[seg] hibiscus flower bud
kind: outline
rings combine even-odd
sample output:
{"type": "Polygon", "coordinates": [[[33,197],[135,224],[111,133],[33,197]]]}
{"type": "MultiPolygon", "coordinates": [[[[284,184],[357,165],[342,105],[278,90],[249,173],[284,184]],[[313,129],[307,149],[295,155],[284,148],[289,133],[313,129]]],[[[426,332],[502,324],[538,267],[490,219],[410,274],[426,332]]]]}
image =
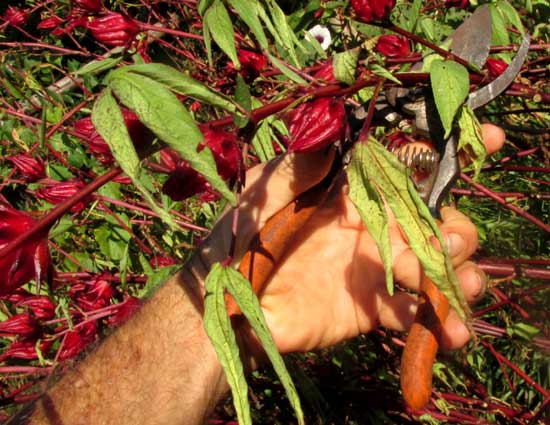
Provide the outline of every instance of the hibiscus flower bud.
{"type": "Polygon", "coordinates": [[[386,20],[395,6],[395,0],[352,0],[351,4],[357,18],[361,21],[367,23],[374,21],[386,20]]]}
{"type": "Polygon", "coordinates": [[[407,38],[397,35],[383,35],[378,38],[375,50],[385,56],[389,58],[399,58],[407,56],[410,54],[409,44],[407,38]]]}
{"type": "Polygon", "coordinates": [[[130,44],[139,31],[139,27],[134,20],[119,13],[110,12],[107,15],[92,19],[86,25],[96,40],[108,46],[124,46],[130,44]]]}
{"type": "MultiPolygon", "coordinates": [[[[81,181],[76,180],[68,181],[64,181],[48,180],[45,184],[43,188],[39,189],[35,192],[36,197],[55,205],[63,202],[75,196],[83,189],[84,185],[81,181]]],[[[76,213],[80,212],[85,209],[88,202],[91,198],[87,197],[71,207],[70,211],[76,213]]]]}
{"type": "Polygon", "coordinates": [[[24,27],[27,23],[28,19],[28,15],[26,11],[18,7],[14,6],[8,6],[4,14],[3,18],[8,24],[19,27],[24,27]]]}
{"type": "Polygon", "coordinates": [[[95,14],[100,12],[103,8],[102,0],[74,0],[73,2],[76,7],[86,13],[91,14],[95,14]]]}
{"type": "Polygon", "coordinates": [[[8,156],[7,159],[12,162],[22,176],[26,181],[32,182],[40,179],[46,177],[44,163],[38,158],[32,156],[28,154],[18,154],[20,155],[8,156]]]}
{"type": "Polygon", "coordinates": [[[241,65],[241,74],[245,77],[256,78],[263,71],[268,67],[268,62],[265,56],[259,53],[243,49],[238,49],[238,58],[241,65]]]}
{"type": "Polygon", "coordinates": [[[507,69],[508,65],[507,63],[500,59],[497,59],[489,58],[486,63],[488,72],[491,78],[495,78],[499,76],[507,69]]]}
{"type": "Polygon", "coordinates": [[[462,8],[462,9],[466,8],[469,4],[469,0],[445,0],[445,6],[452,7],[462,8]]]}
{"type": "Polygon", "coordinates": [[[48,296],[41,296],[35,295],[37,296],[31,296],[23,300],[16,305],[19,307],[21,306],[29,308],[32,311],[34,316],[38,319],[50,319],[55,317],[55,306],[48,296]]]}
{"type": "Polygon", "coordinates": [[[330,61],[325,64],[313,74],[313,77],[320,80],[324,80],[326,82],[336,82],[336,79],[334,75],[333,65],[331,61],[330,61]]]}
{"type": "MultiPolygon", "coordinates": [[[[52,267],[48,247],[47,235],[39,233],[28,239],[15,250],[0,258],[0,295],[7,295],[34,278],[37,282],[48,281],[51,275],[52,267]]],[[[36,222],[30,215],[12,208],[8,205],[0,203],[0,250],[18,236],[33,227],[36,222]]]]}
{"type": "MultiPolygon", "coordinates": [[[[204,137],[204,141],[201,145],[204,146],[204,143],[211,149],[216,163],[218,174],[225,180],[230,180],[235,178],[237,172],[240,159],[240,152],[237,143],[237,137],[232,133],[206,126],[201,126],[201,131],[204,137]]],[[[209,189],[207,181],[198,173],[189,166],[186,162],[179,160],[174,171],[164,185],[162,190],[174,200],[179,201],[209,189]]],[[[172,154],[168,151],[164,156],[167,166],[173,158],[169,158],[172,154]]]]}
{"type": "Polygon", "coordinates": [[[20,313],[22,314],[17,314],[2,322],[0,322],[0,336],[17,336],[28,337],[35,334],[38,330],[38,326],[34,318],[28,313],[20,313]]]}
{"type": "Polygon", "coordinates": [[[288,152],[311,152],[320,150],[344,137],[347,124],[344,103],[340,100],[328,98],[318,98],[311,102],[303,103],[288,114],[285,118],[290,134],[290,139],[288,147],[288,152]]]}
{"type": "Polygon", "coordinates": [[[138,311],[142,304],[141,300],[135,297],[130,296],[123,302],[117,305],[118,309],[116,313],[109,318],[108,321],[109,325],[114,326],[119,326],[126,322],[134,314],[138,311]]]}
{"type": "MultiPolygon", "coordinates": [[[[0,361],[3,361],[9,358],[23,359],[28,360],[34,360],[38,358],[37,350],[36,349],[37,341],[32,339],[15,340],[0,356],[0,361]]],[[[46,353],[49,349],[53,341],[40,341],[39,348],[42,353],[46,353]]]]}
{"type": "Polygon", "coordinates": [[[91,343],[96,339],[97,333],[97,325],[95,321],[91,321],[81,325],[76,329],[67,333],[63,340],[63,346],[59,354],[59,360],[66,360],[75,357],[91,343]]]}
{"type": "Polygon", "coordinates": [[[58,28],[63,22],[63,20],[59,17],[55,15],[52,16],[47,18],[41,21],[37,26],[38,29],[41,29],[50,30],[58,28]]]}

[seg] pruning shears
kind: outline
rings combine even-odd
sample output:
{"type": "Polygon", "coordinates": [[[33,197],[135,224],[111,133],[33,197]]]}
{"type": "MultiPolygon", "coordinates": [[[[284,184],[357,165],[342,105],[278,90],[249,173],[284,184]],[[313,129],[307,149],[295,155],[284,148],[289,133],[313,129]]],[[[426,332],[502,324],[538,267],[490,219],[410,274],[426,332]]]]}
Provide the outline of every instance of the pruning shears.
{"type": "MultiPolygon", "coordinates": [[[[460,129],[454,127],[449,137],[444,137],[444,130],[431,93],[427,88],[391,88],[380,94],[375,100],[375,120],[384,125],[392,127],[400,126],[404,120],[412,120],[415,133],[422,137],[431,140],[434,146],[434,151],[418,150],[401,152],[397,154],[399,160],[412,168],[418,167],[429,173],[423,173],[424,177],[415,181],[418,192],[435,218],[439,219],[441,206],[460,174],[460,167],[458,153],[458,144],[460,137],[460,129]]],[[[449,303],[430,279],[424,274],[421,284],[421,291],[417,313],[406,342],[401,365],[401,386],[406,403],[415,410],[424,407],[428,402],[432,392],[432,371],[436,353],[440,344],[442,325],[445,321],[449,311],[449,303]]],[[[450,52],[477,68],[481,68],[485,63],[490,51],[492,31],[489,4],[478,8],[450,37],[450,52]]],[[[520,72],[529,50],[530,38],[527,32],[522,38],[517,54],[504,72],[489,84],[469,94],[464,105],[473,110],[490,102],[503,92],[520,72]]],[[[358,125],[367,115],[365,107],[360,107],[353,112],[352,123],[358,125]]],[[[419,71],[424,64],[418,62],[411,71],[419,71]]]]}
{"type": "MultiPolygon", "coordinates": [[[[426,153],[412,154],[416,158],[402,157],[406,162],[430,163],[428,176],[424,180],[415,182],[419,193],[428,206],[433,216],[438,218],[441,205],[460,174],[460,167],[457,150],[461,131],[455,128],[446,139],[432,96],[428,90],[412,88],[390,88],[375,99],[375,119],[383,125],[395,127],[405,120],[412,120],[417,133],[430,139],[434,144],[435,152],[428,157],[426,153]]],[[[408,405],[416,409],[423,407],[431,395],[432,367],[439,344],[441,324],[445,321],[449,308],[448,301],[426,276],[422,283],[422,289],[417,316],[407,340],[402,362],[401,379],[404,397],[408,405]],[[419,352],[424,360],[423,364],[418,364],[419,352]]],[[[297,233],[311,217],[327,195],[329,184],[323,182],[297,198],[268,220],[252,242],[239,267],[239,271],[249,280],[255,293],[260,293],[276,265],[297,233]]],[[[490,5],[480,6],[449,38],[450,51],[474,67],[482,68],[489,54],[492,35],[490,5]]],[[[529,47],[529,35],[525,34],[515,57],[504,73],[487,85],[469,95],[465,102],[466,106],[475,109],[488,103],[502,93],[518,74],[526,58],[529,47]]],[[[360,106],[350,114],[349,119],[352,133],[361,128],[367,116],[368,106],[360,106]]],[[[227,313],[234,318],[242,313],[232,298],[227,299],[227,313]]],[[[412,71],[421,71],[422,62],[413,66],[412,71]]]]}

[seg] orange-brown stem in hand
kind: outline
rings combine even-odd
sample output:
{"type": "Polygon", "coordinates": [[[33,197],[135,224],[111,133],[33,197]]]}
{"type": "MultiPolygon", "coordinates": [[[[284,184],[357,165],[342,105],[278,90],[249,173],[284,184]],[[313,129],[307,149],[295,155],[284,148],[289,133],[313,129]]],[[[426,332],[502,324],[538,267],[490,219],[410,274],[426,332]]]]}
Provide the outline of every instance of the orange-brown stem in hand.
{"type": "MultiPolygon", "coordinates": [[[[242,258],[239,268],[240,273],[250,281],[255,294],[260,294],[272,273],[274,268],[286,252],[298,233],[303,227],[326,197],[329,189],[326,184],[321,183],[302,194],[269,219],[264,226],[252,241],[248,250],[242,258]]],[[[230,317],[242,314],[239,308],[232,296],[226,295],[227,311],[230,317]]]]}
{"type": "Polygon", "coordinates": [[[447,299],[425,274],[421,284],[421,291],[418,308],[415,319],[406,341],[401,363],[401,374],[400,379],[403,396],[408,406],[415,410],[423,408],[429,401],[432,391],[432,371],[435,358],[441,339],[442,327],[449,313],[449,304],[447,299]]]}

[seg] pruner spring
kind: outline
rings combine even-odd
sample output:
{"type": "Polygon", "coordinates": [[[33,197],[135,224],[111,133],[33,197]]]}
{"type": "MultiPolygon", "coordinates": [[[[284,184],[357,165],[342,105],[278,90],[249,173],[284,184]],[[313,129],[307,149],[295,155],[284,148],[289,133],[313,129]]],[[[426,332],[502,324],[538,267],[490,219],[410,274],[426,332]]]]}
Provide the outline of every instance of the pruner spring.
{"type": "Polygon", "coordinates": [[[438,170],[440,157],[437,152],[427,147],[413,146],[408,145],[406,146],[389,148],[390,152],[394,153],[399,162],[403,164],[412,171],[411,177],[420,196],[425,201],[427,201],[431,193],[438,170]]]}

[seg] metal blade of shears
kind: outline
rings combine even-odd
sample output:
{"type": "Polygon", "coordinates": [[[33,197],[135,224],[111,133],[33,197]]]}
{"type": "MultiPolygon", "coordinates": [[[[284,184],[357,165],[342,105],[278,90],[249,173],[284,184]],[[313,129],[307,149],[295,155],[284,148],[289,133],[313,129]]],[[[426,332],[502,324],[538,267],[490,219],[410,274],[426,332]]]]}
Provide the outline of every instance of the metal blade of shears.
{"type": "MultiPolygon", "coordinates": [[[[439,218],[439,211],[442,203],[448,193],[454,184],[460,173],[460,167],[457,152],[459,133],[455,130],[441,148],[440,157],[440,161],[434,181],[433,186],[426,201],[431,213],[435,216],[439,218]]],[[[523,37],[520,47],[514,59],[503,73],[489,84],[470,94],[465,104],[470,108],[475,109],[484,105],[493,100],[507,88],[513,81],[519,73],[529,51],[530,37],[527,33],[523,37]]]]}

